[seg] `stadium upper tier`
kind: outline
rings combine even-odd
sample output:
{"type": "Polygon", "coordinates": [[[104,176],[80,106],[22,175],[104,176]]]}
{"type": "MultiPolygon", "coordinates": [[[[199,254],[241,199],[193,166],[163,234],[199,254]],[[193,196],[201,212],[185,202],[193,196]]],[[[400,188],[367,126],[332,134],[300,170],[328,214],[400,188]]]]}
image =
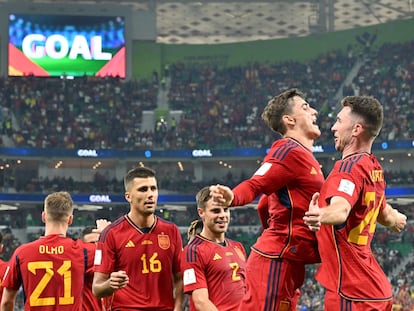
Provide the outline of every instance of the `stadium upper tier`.
{"type": "Polygon", "coordinates": [[[346,52],[332,51],[306,63],[290,62],[259,64],[225,68],[206,65],[171,64],[168,71],[161,77],[155,74],[152,80],[127,81],[115,78],[43,79],[31,77],[0,78],[0,95],[3,147],[59,148],[68,149],[111,149],[134,150],[159,149],[169,150],[184,149],[203,149],[258,148],[267,147],[272,138],[272,134],[260,118],[263,107],[272,96],[287,88],[296,87],[304,91],[310,104],[320,111],[318,121],[323,134],[317,141],[321,144],[332,144],[330,129],[341,96],[362,94],[375,96],[383,103],[385,110],[385,124],[377,141],[411,140],[414,136],[413,109],[414,105],[413,86],[414,69],[412,51],[414,47],[414,41],[402,44],[387,44],[362,56],[356,54],[350,49],[346,52]],[[155,114],[151,129],[141,123],[144,111],[154,110],[161,106],[166,108],[155,114]],[[179,119],[174,119],[172,112],[179,111],[179,119]],[[164,103],[160,93],[166,94],[164,103]]]}

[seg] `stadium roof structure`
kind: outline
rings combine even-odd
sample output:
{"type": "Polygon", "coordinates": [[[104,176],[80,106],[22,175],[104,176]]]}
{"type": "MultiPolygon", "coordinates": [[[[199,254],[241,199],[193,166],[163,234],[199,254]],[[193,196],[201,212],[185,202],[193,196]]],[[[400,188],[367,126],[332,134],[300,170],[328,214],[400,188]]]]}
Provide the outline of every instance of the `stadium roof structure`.
{"type": "Polygon", "coordinates": [[[172,44],[211,44],[287,38],[302,36],[318,33],[337,31],[375,25],[414,17],[414,7],[413,0],[275,0],[239,0],[235,1],[223,0],[201,0],[197,1],[185,0],[79,0],[75,1],[59,0],[0,0],[2,2],[49,3],[56,5],[91,4],[95,5],[106,4],[112,4],[127,6],[134,11],[154,11],[156,15],[157,31],[157,42],[172,44]]]}

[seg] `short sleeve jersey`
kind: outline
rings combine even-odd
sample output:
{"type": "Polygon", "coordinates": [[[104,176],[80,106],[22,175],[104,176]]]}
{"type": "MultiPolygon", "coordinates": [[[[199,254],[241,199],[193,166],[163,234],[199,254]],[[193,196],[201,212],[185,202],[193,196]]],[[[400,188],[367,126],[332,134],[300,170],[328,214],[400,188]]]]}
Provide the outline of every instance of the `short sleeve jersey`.
{"type": "Polygon", "coordinates": [[[319,248],[322,264],[315,277],[325,288],[338,293],[347,299],[380,301],[391,299],[392,295],[391,285],[372,253],[370,245],[375,231],[378,213],[385,207],[385,183],[382,168],[374,155],[366,153],[356,153],[336,162],[334,167],[321,190],[319,201],[321,207],[328,205],[331,198],[337,196],[345,198],[352,207],[351,211],[345,223],[336,226],[324,225],[317,234],[319,248]]]}
{"type": "MultiPolygon", "coordinates": [[[[83,294],[83,311],[98,311],[102,310],[102,305],[101,300],[94,295],[92,291],[92,286],[94,274],[94,267],[93,265],[86,271],[85,284],[83,294]]],[[[96,249],[96,243],[84,242],[80,239],[79,241],[82,245],[94,254],[96,249]]]]}
{"type": "Polygon", "coordinates": [[[140,230],[126,214],[111,224],[101,233],[95,256],[95,272],[100,272],[108,275],[112,272],[121,270],[126,271],[130,281],[126,287],[118,290],[110,297],[106,297],[106,305],[111,306],[112,310],[128,310],[132,308],[150,310],[172,310],[174,305],[173,290],[173,273],[180,273],[180,259],[182,248],[182,242],[178,227],[174,224],[156,216],[154,224],[147,233],[140,230]]]}
{"type": "MultiPolygon", "coordinates": [[[[219,310],[226,311],[238,310],[238,307],[245,293],[245,276],[246,254],[244,249],[241,243],[227,239],[225,241],[225,245],[218,244],[199,235],[197,235],[189,244],[185,246],[182,255],[182,266],[184,285],[184,292],[189,294],[196,289],[205,288],[208,290],[209,298],[212,302],[219,310]]],[[[194,305],[190,297],[190,311],[196,311],[194,305]]]]}
{"type": "Polygon", "coordinates": [[[3,283],[2,285],[3,279],[4,278],[8,265],[8,263],[7,262],[0,259],[0,301],[1,303],[1,299],[3,290],[3,283]]]}
{"type": "Polygon", "coordinates": [[[86,270],[93,265],[93,251],[90,252],[78,242],[68,237],[64,237],[60,235],[48,235],[29,243],[21,245],[16,249],[9,262],[10,269],[6,274],[3,284],[3,287],[17,290],[22,286],[24,294],[24,310],[54,310],[65,311],[82,310],[82,295],[86,270]]]}
{"type": "Polygon", "coordinates": [[[240,206],[251,202],[261,193],[266,194],[269,217],[268,226],[253,246],[252,250],[269,257],[278,258],[286,258],[307,263],[315,263],[320,261],[317,250],[315,234],[308,229],[303,220],[304,215],[308,208],[312,195],[320,190],[324,180],[320,165],[314,157],[313,152],[292,138],[284,138],[274,142],[260,167],[249,180],[244,181],[233,189],[235,196],[231,206],[240,206]]]}

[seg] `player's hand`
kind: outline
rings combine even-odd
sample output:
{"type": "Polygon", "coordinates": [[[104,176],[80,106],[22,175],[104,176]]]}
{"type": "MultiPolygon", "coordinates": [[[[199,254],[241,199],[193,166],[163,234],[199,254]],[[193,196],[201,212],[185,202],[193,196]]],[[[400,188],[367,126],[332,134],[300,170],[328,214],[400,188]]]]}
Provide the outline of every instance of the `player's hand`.
{"type": "Polygon", "coordinates": [[[111,288],[115,290],[121,289],[122,288],[126,286],[129,282],[129,278],[125,271],[120,270],[120,271],[113,272],[110,274],[109,283],[111,288]]]}
{"type": "Polygon", "coordinates": [[[96,222],[96,226],[97,228],[92,230],[93,232],[100,233],[112,222],[105,219],[97,219],[96,222]]]}
{"type": "Polygon", "coordinates": [[[214,201],[218,203],[226,206],[230,206],[234,198],[234,195],[232,191],[229,187],[217,184],[209,187],[210,193],[214,201]]]}
{"type": "Polygon", "coordinates": [[[319,231],[321,226],[320,217],[320,209],[318,204],[319,194],[317,191],[312,197],[312,198],[309,204],[309,209],[306,213],[305,211],[305,215],[303,218],[304,221],[311,231],[319,231]]]}
{"type": "Polygon", "coordinates": [[[397,233],[401,232],[405,227],[406,225],[407,216],[397,211],[396,220],[396,222],[394,226],[390,227],[390,230],[397,233]]]}

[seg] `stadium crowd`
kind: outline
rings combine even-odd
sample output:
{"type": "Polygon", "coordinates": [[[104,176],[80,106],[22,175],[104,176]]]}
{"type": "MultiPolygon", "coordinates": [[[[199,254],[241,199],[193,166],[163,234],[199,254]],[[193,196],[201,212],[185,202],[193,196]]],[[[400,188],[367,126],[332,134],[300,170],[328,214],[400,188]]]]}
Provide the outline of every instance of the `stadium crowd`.
{"type": "Polygon", "coordinates": [[[140,124],[143,110],[154,110],[157,106],[157,93],[164,85],[155,73],[151,80],[127,81],[113,78],[99,79],[94,78],[68,79],[42,79],[31,77],[16,77],[0,78],[0,104],[2,111],[3,132],[13,138],[13,144],[20,147],[105,149],[109,148],[132,150],[155,148],[172,149],[254,147],[265,147],[272,138],[260,118],[261,108],[273,95],[289,87],[299,87],[307,92],[307,100],[320,111],[319,121],[323,135],[318,139],[318,143],[332,143],[329,129],[332,123],[331,114],[341,95],[373,95],[383,102],[387,119],[378,140],[408,140],[414,136],[413,111],[414,98],[412,89],[414,68],[411,51],[414,47],[414,42],[386,44],[361,57],[351,46],[347,52],[332,51],[306,63],[292,62],[259,64],[255,63],[237,67],[219,68],[213,65],[198,65],[170,64],[168,72],[168,108],[183,111],[181,119],[173,126],[169,123],[162,139],[155,138],[159,133],[155,130],[141,132],[140,124]]]}

